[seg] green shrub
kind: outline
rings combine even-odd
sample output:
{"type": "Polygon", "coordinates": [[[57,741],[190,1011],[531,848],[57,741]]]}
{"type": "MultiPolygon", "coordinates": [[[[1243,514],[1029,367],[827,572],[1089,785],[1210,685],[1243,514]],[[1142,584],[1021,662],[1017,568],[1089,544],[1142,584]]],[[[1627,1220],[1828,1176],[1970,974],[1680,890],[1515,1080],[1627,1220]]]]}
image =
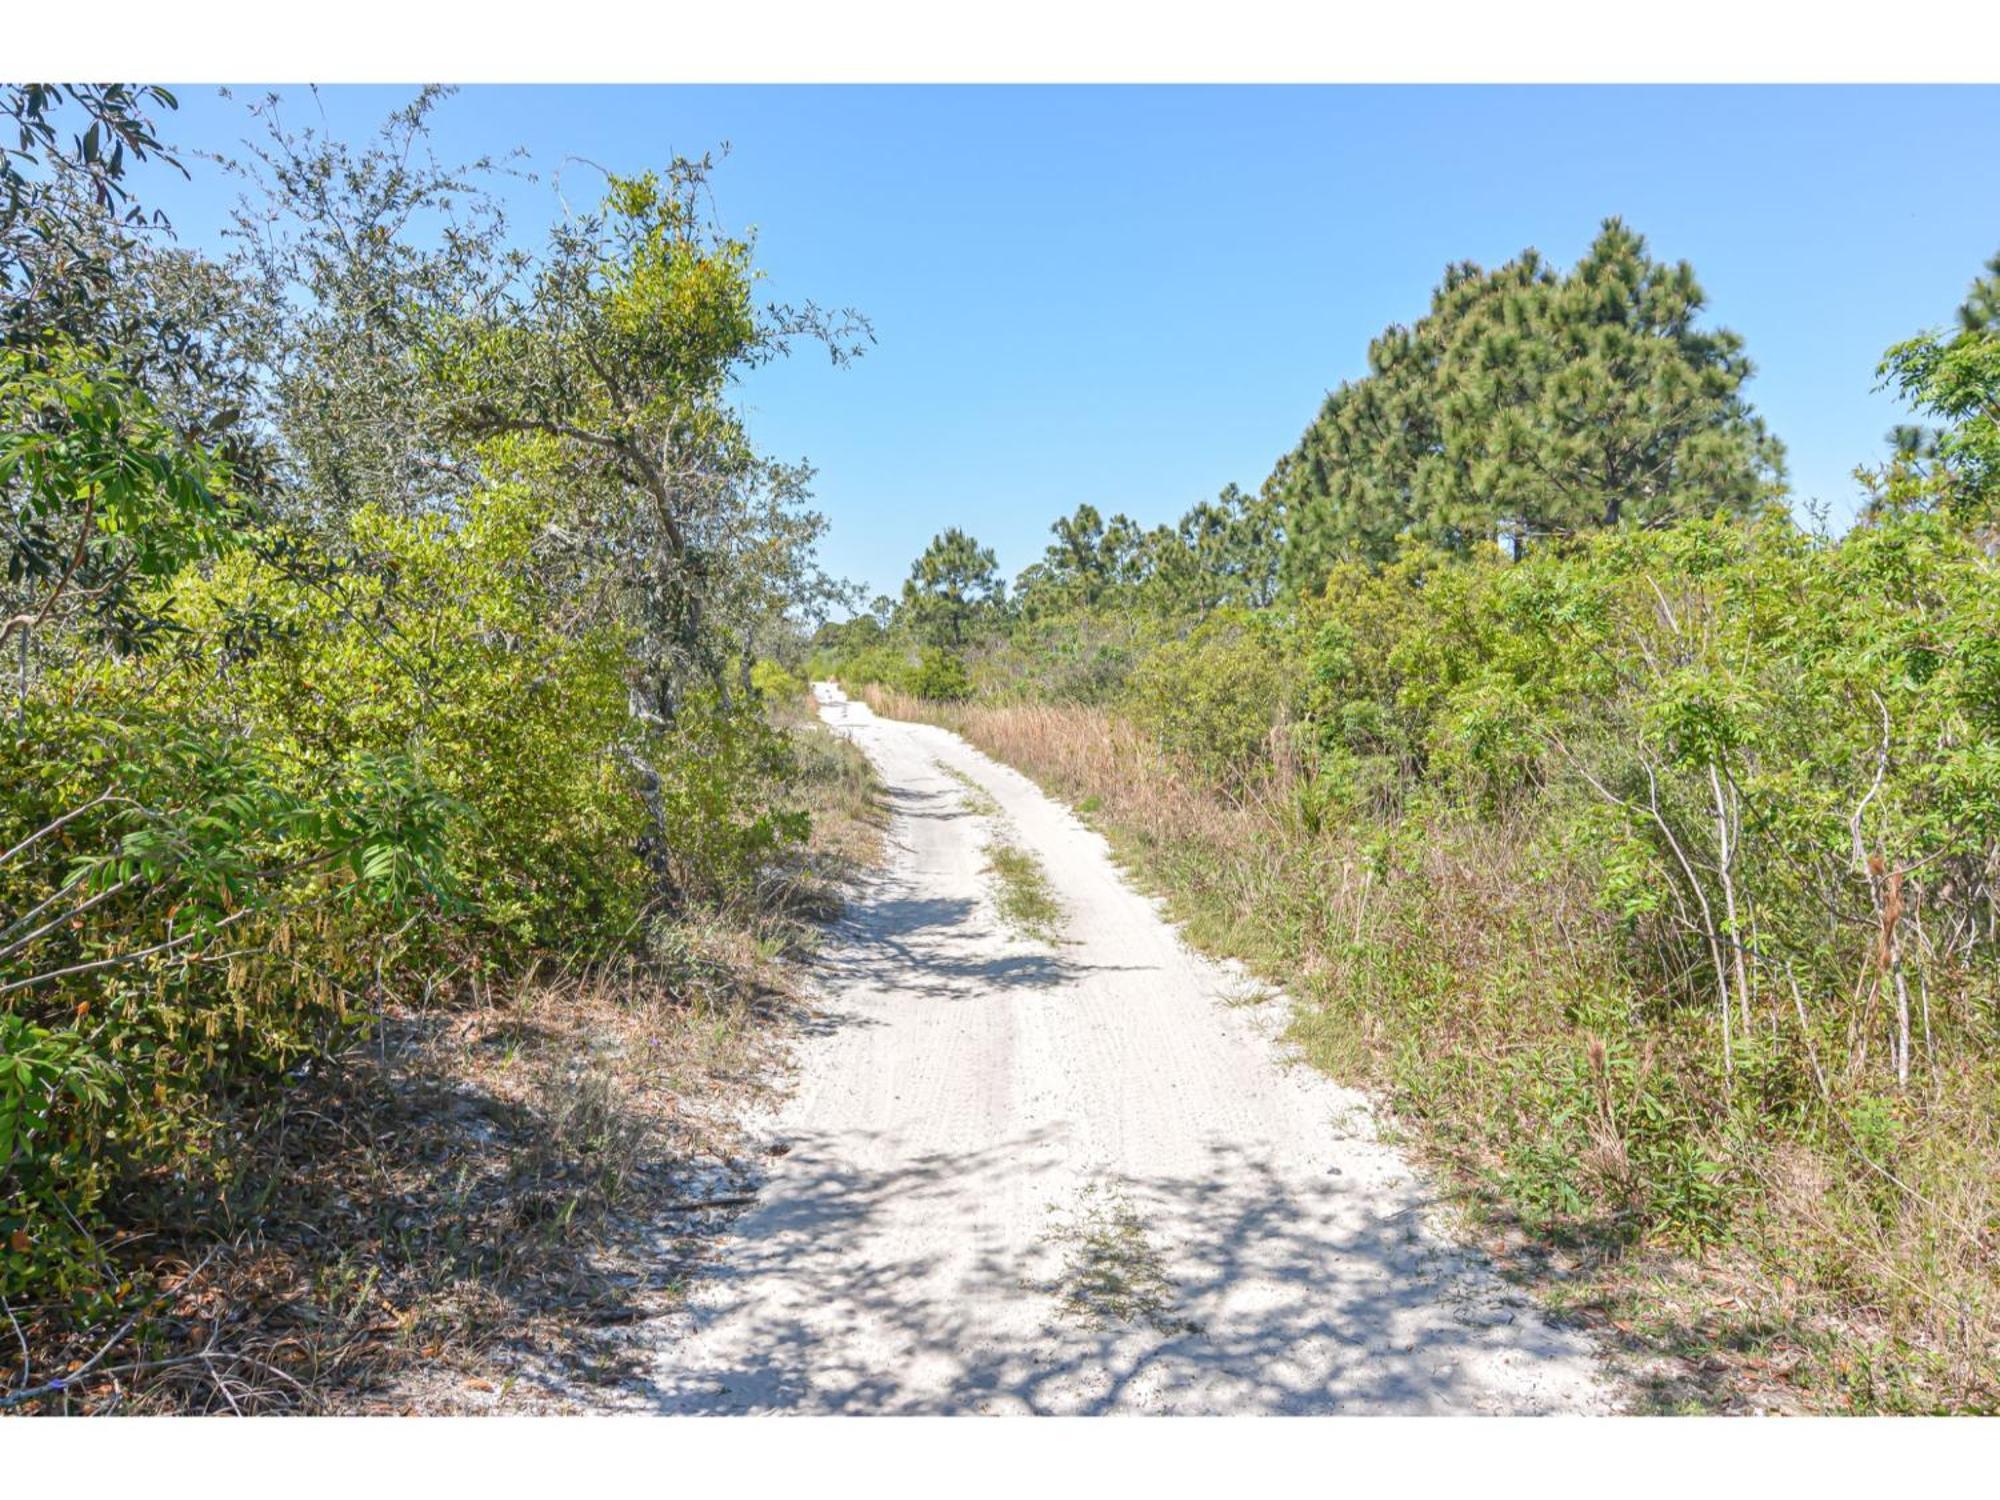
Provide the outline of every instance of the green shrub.
{"type": "Polygon", "coordinates": [[[1035,615],[1019,620],[1007,635],[982,643],[966,654],[977,698],[986,704],[1028,701],[1111,706],[1124,698],[1132,671],[1152,651],[1175,637],[1176,622],[1155,612],[1139,610],[1096,611],[1073,608],[1054,615],[1035,615]]]}
{"type": "Polygon", "coordinates": [[[1126,702],[1128,714],[1166,749],[1220,787],[1244,786],[1269,765],[1274,733],[1284,722],[1289,694],[1289,674],[1276,624],[1269,616],[1224,610],[1202,622],[1185,638],[1151,652],[1132,674],[1126,702]]]}
{"type": "Polygon", "coordinates": [[[245,549],[172,579],[145,602],[168,626],[159,650],[119,658],[77,651],[0,730],[0,861],[0,1151],[7,1194],[0,1215],[0,1296],[70,1295],[105,1282],[94,1247],[112,1188],[146,1180],[198,1198],[226,1175],[212,1148],[223,1117],[363,1021],[384,990],[472,958],[491,970],[544,951],[597,950],[632,938],[659,871],[683,897],[728,901],[751,893],[771,856],[806,835],[805,815],[789,807],[791,744],[754,706],[693,694],[672,726],[645,730],[628,714],[625,643],[615,630],[557,629],[531,553],[536,518],[520,494],[493,492],[455,523],[358,512],[347,534],[358,563],[337,575],[281,566],[245,549]]]}
{"type": "Polygon", "coordinates": [[[704,693],[690,698],[673,728],[647,746],[659,779],[658,796],[665,833],[664,848],[656,852],[672,872],[674,888],[684,894],[722,903],[751,895],[766,864],[777,852],[803,841],[810,830],[808,815],[789,804],[788,790],[798,772],[792,740],[752,706],[723,707],[715,695],[704,693]]]}
{"type": "Polygon", "coordinates": [[[907,653],[899,648],[876,643],[851,653],[827,658],[816,664],[814,673],[838,681],[856,694],[871,683],[905,692],[914,671],[907,653]]]}
{"type": "Polygon", "coordinates": [[[452,832],[448,861],[473,930],[515,952],[564,944],[628,926],[647,885],[635,851],[646,822],[629,763],[638,732],[627,710],[625,642],[613,630],[561,630],[530,561],[536,516],[525,496],[503,490],[480,497],[462,526],[439,518],[399,519],[365,508],[350,522],[350,544],[367,563],[329,582],[296,579],[245,553],[175,584],[171,608],[189,643],[160,662],[99,672],[113,691],[144,691],[196,721],[217,723],[267,746],[299,796],[312,796],[324,783],[327,765],[350,753],[411,754],[467,813],[452,832]],[[253,616],[263,623],[258,639],[230,666],[231,693],[213,695],[209,677],[239,621],[253,616]]]}
{"type": "Polygon", "coordinates": [[[907,678],[904,689],[921,698],[941,702],[962,702],[972,696],[972,684],[963,659],[957,654],[938,647],[928,647],[923,650],[917,667],[907,678]]]}
{"type": "Polygon", "coordinates": [[[103,705],[95,692],[32,704],[19,723],[0,731],[0,892],[0,1156],[8,1192],[0,1216],[0,1296],[80,1295],[103,1280],[94,1242],[101,1203],[115,1182],[168,1166],[186,1181],[200,1177],[221,1098],[254,1082],[273,1080],[356,1021],[354,1001],[397,956],[410,920],[453,904],[444,846],[461,810],[410,761],[352,754],[328,766],[313,797],[301,797],[272,749],[247,737],[194,728],[137,705],[103,705]]]}
{"type": "Polygon", "coordinates": [[[805,681],[775,661],[761,659],[752,666],[751,681],[753,688],[768,705],[798,700],[808,691],[805,681]]]}

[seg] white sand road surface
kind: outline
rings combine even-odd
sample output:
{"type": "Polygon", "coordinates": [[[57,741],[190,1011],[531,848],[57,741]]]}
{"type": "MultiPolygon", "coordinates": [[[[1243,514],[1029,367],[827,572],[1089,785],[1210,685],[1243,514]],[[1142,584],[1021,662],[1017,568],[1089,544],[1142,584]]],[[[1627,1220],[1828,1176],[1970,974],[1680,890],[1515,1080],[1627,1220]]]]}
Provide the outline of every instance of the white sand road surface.
{"type": "Polygon", "coordinates": [[[1526,1413],[1612,1410],[1614,1391],[1582,1336],[1553,1328],[1474,1256],[1438,1235],[1422,1180],[1373,1132],[1365,1099],[1286,1059],[1275,1037],[1284,1003],[1187,950],[1152,902],[1124,883],[1100,838],[1026,779],[940,729],[883,719],[821,684],[822,716],[867,751],[894,808],[889,867],[857,892],[823,960],[823,1020],[799,1042],[795,1088],[760,1128],[782,1147],[755,1202],[734,1224],[713,1272],[697,1282],[681,1332],[658,1350],[652,1389],[666,1412],[953,1413],[1526,1413]],[[1037,856],[1066,911],[1054,944],[1015,934],[1001,919],[982,850],[996,835],[1037,856]]]}

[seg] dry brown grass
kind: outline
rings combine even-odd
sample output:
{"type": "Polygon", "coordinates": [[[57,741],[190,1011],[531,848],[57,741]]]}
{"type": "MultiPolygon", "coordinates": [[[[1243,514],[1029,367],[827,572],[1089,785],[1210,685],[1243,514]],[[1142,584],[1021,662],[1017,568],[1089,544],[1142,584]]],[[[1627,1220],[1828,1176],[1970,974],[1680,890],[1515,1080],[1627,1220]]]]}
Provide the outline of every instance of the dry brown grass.
{"type": "Polygon", "coordinates": [[[875,711],[889,717],[920,720],[951,729],[993,757],[1028,774],[1045,787],[1129,833],[1156,839],[1197,839],[1239,848],[1251,843],[1261,815],[1256,808],[1231,805],[1185,777],[1130,722],[1106,710],[1082,706],[1030,704],[995,706],[932,703],[871,684],[862,695],[875,711]]]}

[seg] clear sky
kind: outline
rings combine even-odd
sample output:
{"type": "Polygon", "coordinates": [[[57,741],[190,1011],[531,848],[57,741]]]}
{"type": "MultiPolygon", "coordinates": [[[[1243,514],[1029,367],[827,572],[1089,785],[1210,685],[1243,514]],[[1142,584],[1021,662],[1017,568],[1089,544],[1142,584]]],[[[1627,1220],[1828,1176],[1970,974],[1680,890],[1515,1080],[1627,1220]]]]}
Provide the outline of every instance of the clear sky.
{"type": "MultiPolygon", "coordinates": [[[[1084,501],[1152,524],[1235,481],[1252,490],[1304,429],[1326,390],[1363,371],[1367,341],[1387,323],[1417,318],[1448,261],[1501,262],[1529,245],[1567,265],[1608,215],[1623,215],[1662,258],[1691,260],[1709,297],[1709,320],[1741,332],[1757,368],[1750,397],[1788,447],[1793,489],[1851,517],[1854,465],[1876,460],[1898,408],[1871,386],[1886,345],[1949,318],[1981,263],[2000,246],[2000,88],[921,88],[697,87],[469,88],[441,108],[438,135],[446,156],[525,149],[545,180],[510,191],[521,227],[540,227],[557,209],[546,175],[572,155],[624,172],[731,143],[715,188],[729,227],[756,227],[773,297],[858,307],[873,320],[879,345],[847,371],[810,352],[755,375],[742,394],[766,450],[816,464],[831,569],[891,593],[932,533],[959,524],[996,549],[1009,576],[1041,554],[1050,521],[1084,501]]],[[[213,244],[234,187],[197,164],[192,185],[155,177],[148,187],[188,241],[213,244]]],[[[224,148],[246,134],[248,87],[230,102],[188,86],[166,133],[189,147],[224,148]]],[[[411,89],[323,89],[327,124],[353,139],[412,93],[411,89]]],[[[317,119],[308,91],[284,88],[291,119],[317,119]]],[[[572,166],[565,188],[588,195],[591,176],[572,166]]]]}

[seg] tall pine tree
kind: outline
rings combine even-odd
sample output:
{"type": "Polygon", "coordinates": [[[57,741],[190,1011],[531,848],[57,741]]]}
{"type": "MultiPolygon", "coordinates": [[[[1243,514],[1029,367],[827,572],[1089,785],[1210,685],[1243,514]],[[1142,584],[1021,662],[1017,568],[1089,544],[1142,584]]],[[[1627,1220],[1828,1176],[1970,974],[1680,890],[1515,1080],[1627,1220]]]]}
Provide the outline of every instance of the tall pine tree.
{"type": "Polygon", "coordinates": [[[1737,334],[1695,326],[1705,300],[1690,265],[1651,260],[1643,237],[1611,218],[1581,261],[1564,276],[1531,251],[1489,273],[1467,262],[1449,268],[1425,319],[1386,330],[1369,348],[1369,374],[1333,392],[1296,450],[1282,461],[1271,485],[1283,507],[1289,581],[1311,588],[1340,557],[1381,560],[1408,534],[1456,550],[1489,540],[1518,548],[1539,538],[1623,523],[1654,524],[1682,515],[1751,509],[1782,492],[1782,450],[1741,394],[1752,369],[1737,334]]]}
{"type": "Polygon", "coordinates": [[[900,618],[924,643],[957,651],[962,646],[976,622],[1003,607],[1004,586],[998,573],[996,555],[962,530],[954,527],[938,534],[915,563],[904,585],[900,618]]]}

